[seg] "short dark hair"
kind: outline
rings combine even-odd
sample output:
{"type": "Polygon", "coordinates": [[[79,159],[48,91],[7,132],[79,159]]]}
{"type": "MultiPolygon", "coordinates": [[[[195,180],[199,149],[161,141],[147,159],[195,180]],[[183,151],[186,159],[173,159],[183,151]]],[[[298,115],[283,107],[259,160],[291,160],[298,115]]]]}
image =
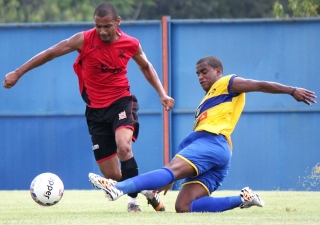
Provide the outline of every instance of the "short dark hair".
{"type": "Polygon", "coordinates": [[[195,64],[197,65],[204,62],[207,62],[209,66],[210,66],[215,69],[219,67],[220,67],[222,72],[223,72],[223,65],[220,59],[214,56],[208,56],[204,57],[198,60],[199,61],[195,64]]]}
{"type": "Polygon", "coordinates": [[[118,18],[118,14],[116,9],[115,6],[109,3],[102,3],[96,8],[94,12],[94,16],[98,16],[98,17],[102,18],[109,15],[112,15],[112,18],[115,20],[119,19],[118,18]]]}

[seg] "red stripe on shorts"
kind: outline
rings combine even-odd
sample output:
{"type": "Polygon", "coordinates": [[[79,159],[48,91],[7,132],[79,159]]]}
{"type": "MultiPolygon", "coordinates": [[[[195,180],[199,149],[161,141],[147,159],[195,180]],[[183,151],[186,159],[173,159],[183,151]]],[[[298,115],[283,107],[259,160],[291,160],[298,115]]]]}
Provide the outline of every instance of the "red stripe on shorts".
{"type": "Polygon", "coordinates": [[[98,160],[97,163],[100,163],[116,156],[117,156],[117,153],[115,153],[105,158],[98,160]]]}

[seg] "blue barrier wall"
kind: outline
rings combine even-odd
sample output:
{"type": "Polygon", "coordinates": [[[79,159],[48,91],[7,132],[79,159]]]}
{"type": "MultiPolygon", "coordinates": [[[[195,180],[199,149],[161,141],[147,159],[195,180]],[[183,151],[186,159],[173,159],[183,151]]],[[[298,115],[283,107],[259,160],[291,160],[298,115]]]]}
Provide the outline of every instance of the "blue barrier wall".
{"type": "MultiPolygon", "coordinates": [[[[48,171],[58,174],[64,182],[66,189],[92,189],[87,177],[89,171],[99,173],[92,151],[91,142],[84,115],[85,105],[80,96],[77,78],[73,71],[72,65],[77,55],[76,51],[53,60],[29,72],[11,89],[0,88],[0,149],[1,153],[0,174],[0,189],[28,189],[32,180],[37,174],[48,171]]],[[[37,53],[78,32],[92,28],[93,23],[82,23],[70,24],[50,23],[48,24],[35,24],[7,25],[3,24],[0,28],[0,35],[1,63],[3,76],[23,63],[37,53]]],[[[157,93],[146,80],[132,59],[129,63],[128,73],[132,93],[137,96],[140,106],[139,112],[140,130],[138,141],[132,144],[139,166],[140,171],[144,172],[161,167],[163,162],[162,106],[157,93]]],[[[149,59],[161,77],[162,72],[161,63],[161,25],[159,21],[147,21],[149,22],[136,23],[122,22],[121,29],[125,32],[138,38],[149,59]]]]}
{"type": "MultiPolygon", "coordinates": [[[[172,144],[173,154],[179,143],[192,129],[194,112],[203,97],[204,93],[198,82],[195,72],[195,65],[198,59],[207,55],[214,55],[219,57],[224,65],[224,74],[235,74],[245,78],[274,81],[293,86],[301,86],[319,93],[320,78],[317,74],[320,70],[320,19],[287,20],[283,21],[270,19],[270,20],[197,20],[188,21],[182,20],[175,20],[171,21],[172,94],[177,102],[173,111],[172,138],[172,144]]],[[[261,93],[247,93],[246,98],[246,105],[242,116],[232,136],[234,145],[232,162],[230,172],[221,189],[240,189],[248,184],[251,188],[264,190],[285,189],[303,190],[300,180],[311,174],[311,170],[320,160],[319,144],[320,110],[320,104],[310,106],[302,103],[297,103],[290,95],[273,95],[261,93]]]]}
{"type": "MultiPolygon", "coordinates": [[[[171,114],[171,156],[173,157],[179,143],[192,129],[194,111],[204,94],[198,82],[195,72],[195,63],[201,57],[208,55],[216,55],[224,62],[224,74],[234,73],[246,78],[269,80],[295,86],[301,86],[319,93],[320,78],[317,74],[320,70],[319,19],[293,20],[169,20],[170,30],[170,85],[176,104],[171,114]]],[[[58,174],[64,182],[66,189],[92,189],[86,177],[89,171],[99,172],[92,153],[90,138],[88,134],[84,114],[85,106],[78,91],[77,78],[72,69],[72,65],[77,53],[70,53],[29,72],[11,89],[0,88],[0,150],[2,158],[0,165],[0,189],[28,189],[31,181],[37,174],[48,171],[58,174]]],[[[233,135],[233,160],[229,175],[223,184],[222,189],[239,189],[248,185],[255,189],[266,190],[283,189],[303,190],[298,180],[310,174],[311,167],[320,161],[319,145],[320,105],[309,106],[294,101],[291,96],[256,93],[248,93],[246,106],[233,135]]],[[[77,32],[91,28],[92,23],[51,24],[0,25],[0,58],[3,75],[19,66],[35,54],[68,37],[77,32]]],[[[133,150],[139,164],[140,172],[144,172],[161,167],[163,163],[163,142],[162,109],[157,94],[147,82],[133,61],[129,62],[129,76],[132,92],[137,95],[140,105],[139,115],[141,130],[138,141],[133,144],[133,150]]],[[[140,40],[144,51],[162,79],[161,56],[161,21],[141,21],[139,22],[122,22],[121,29],[140,40]]]]}

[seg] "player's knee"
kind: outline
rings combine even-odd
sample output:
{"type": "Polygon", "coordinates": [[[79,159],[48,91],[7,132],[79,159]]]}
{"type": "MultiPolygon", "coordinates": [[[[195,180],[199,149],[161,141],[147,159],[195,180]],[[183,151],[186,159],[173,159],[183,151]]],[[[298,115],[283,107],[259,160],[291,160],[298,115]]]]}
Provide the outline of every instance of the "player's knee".
{"type": "Polygon", "coordinates": [[[132,153],[131,145],[125,142],[121,142],[123,143],[118,143],[117,148],[118,156],[120,160],[120,161],[124,161],[128,159],[132,158],[133,154],[132,153]]]}
{"type": "Polygon", "coordinates": [[[175,205],[175,209],[177,213],[183,213],[190,212],[190,204],[185,204],[187,203],[177,201],[175,205]]]}

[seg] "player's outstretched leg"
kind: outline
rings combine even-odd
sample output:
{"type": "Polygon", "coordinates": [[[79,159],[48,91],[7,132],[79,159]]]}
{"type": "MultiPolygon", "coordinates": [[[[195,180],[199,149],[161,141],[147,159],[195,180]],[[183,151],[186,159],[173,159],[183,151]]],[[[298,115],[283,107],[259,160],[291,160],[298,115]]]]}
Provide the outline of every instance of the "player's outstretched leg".
{"type": "Polygon", "coordinates": [[[117,182],[111,179],[107,179],[102,177],[98,175],[93,173],[89,173],[88,178],[89,176],[89,181],[91,182],[93,186],[104,191],[109,201],[113,201],[117,199],[123,195],[123,192],[115,188],[115,185],[117,182]]]}
{"type": "Polygon", "coordinates": [[[240,206],[241,210],[243,208],[248,208],[252,206],[256,206],[263,207],[264,203],[262,199],[248,187],[246,187],[241,190],[240,194],[242,202],[242,204],[240,206]]]}
{"type": "MultiPolygon", "coordinates": [[[[120,190],[118,190],[115,186],[117,182],[111,179],[109,179],[105,178],[93,173],[89,173],[88,177],[93,186],[104,191],[105,194],[109,201],[113,201],[125,194],[120,190]]],[[[158,194],[152,191],[141,191],[142,194],[146,196],[149,205],[150,203],[156,211],[165,211],[165,207],[158,194]]]]}

